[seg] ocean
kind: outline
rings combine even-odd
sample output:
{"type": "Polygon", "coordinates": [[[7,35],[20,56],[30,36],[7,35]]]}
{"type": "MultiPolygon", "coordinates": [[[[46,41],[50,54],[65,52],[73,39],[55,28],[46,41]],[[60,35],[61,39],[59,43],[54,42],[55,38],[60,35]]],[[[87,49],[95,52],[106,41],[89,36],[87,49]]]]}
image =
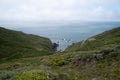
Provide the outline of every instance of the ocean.
{"type": "Polygon", "coordinates": [[[50,24],[52,23],[46,24],[48,23],[44,23],[44,25],[38,24],[39,25],[35,24],[38,26],[32,27],[17,27],[11,28],[13,27],[9,28],[12,29],[25,32],[26,33],[33,34],[41,36],[43,36],[47,37],[51,39],[53,43],[57,43],[59,44],[58,51],[60,50],[64,51],[67,47],[73,43],[75,43],[88,38],[95,35],[103,32],[107,30],[109,30],[116,27],[120,26],[120,22],[85,22],[81,23],[77,22],[79,23],[67,23],[63,24],[61,23],[57,24],[59,23],[53,24],[55,23],[50,24]]]}

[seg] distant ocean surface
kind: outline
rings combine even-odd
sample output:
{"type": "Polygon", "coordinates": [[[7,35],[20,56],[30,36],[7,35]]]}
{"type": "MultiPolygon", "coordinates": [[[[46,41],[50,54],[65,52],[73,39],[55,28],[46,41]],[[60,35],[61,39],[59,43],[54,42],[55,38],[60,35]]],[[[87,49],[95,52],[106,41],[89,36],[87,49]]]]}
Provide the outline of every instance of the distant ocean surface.
{"type": "Polygon", "coordinates": [[[58,51],[59,50],[63,50],[61,51],[65,50],[65,48],[73,43],[78,42],[82,40],[86,39],[90,37],[103,32],[107,30],[109,30],[116,27],[120,26],[120,22],[87,22],[85,23],[68,23],[63,25],[57,24],[58,25],[51,24],[47,25],[47,28],[45,25],[41,27],[38,26],[42,26],[40,25],[37,26],[39,27],[28,27],[10,28],[12,29],[22,31],[26,33],[35,34],[40,36],[44,36],[50,38],[54,44],[55,41],[55,43],[59,43],[58,51]]]}

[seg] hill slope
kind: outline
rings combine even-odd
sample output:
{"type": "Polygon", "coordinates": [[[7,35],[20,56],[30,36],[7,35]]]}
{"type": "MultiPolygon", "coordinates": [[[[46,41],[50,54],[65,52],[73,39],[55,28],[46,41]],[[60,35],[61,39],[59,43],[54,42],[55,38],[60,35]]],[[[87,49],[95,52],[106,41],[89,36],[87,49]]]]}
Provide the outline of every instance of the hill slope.
{"type": "Polygon", "coordinates": [[[100,50],[106,48],[114,47],[114,45],[120,45],[120,27],[114,29],[107,31],[106,31],[100,34],[87,39],[87,40],[82,41],[74,44],[68,47],[65,51],[67,52],[71,51],[69,52],[74,51],[87,51],[96,50],[100,50]]]}
{"type": "Polygon", "coordinates": [[[0,27],[0,59],[3,58],[11,58],[9,59],[13,58],[28,57],[40,56],[41,55],[50,54],[52,51],[52,45],[51,41],[47,38],[34,35],[30,34],[24,34],[26,33],[16,31],[10,30],[3,28],[0,27]]]}
{"type": "MultiPolygon", "coordinates": [[[[65,52],[63,52],[56,54],[44,56],[37,57],[23,58],[13,61],[9,61],[5,63],[1,63],[0,66],[0,79],[3,80],[120,80],[120,76],[119,78],[120,72],[120,42],[119,36],[120,28],[116,28],[93,37],[88,40],[80,47],[77,46],[68,48],[65,52]],[[85,45],[89,43],[90,44],[90,42],[94,44],[94,45],[85,45]],[[99,41],[96,40],[99,39],[99,41]],[[99,46],[96,46],[98,45],[99,43],[99,46]],[[76,47],[77,49],[77,50],[75,49],[76,47]],[[96,45],[95,44],[93,43],[96,43],[96,45]],[[106,41],[106,45],[105,43],[106,41]]],[[[76,43],[75,45],[79,44],[80,43],[76,43]]]]}

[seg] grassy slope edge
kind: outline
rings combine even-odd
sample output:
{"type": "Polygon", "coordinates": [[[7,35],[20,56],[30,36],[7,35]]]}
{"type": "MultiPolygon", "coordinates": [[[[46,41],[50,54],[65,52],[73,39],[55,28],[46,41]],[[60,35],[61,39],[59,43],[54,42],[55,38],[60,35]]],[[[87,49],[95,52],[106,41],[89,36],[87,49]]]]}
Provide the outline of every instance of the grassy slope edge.
{"type": "Polygon", "coordinates": [[[115,28],[111,30],[107,31],[104,32],[98,35],[94,36],[90,38],[87,39],[89,40],[86,40],[84,44],[81,46],[81,45],[83,41],[76,43],[68,47],[65,51],[65,52],[80,51],[86,51],[97,50],[101,50],[105,48],[115,47],[113,46],[118,45],[120,45],[120,27],[116,28],[115,28]]]}
{"type": "Polygon", "coordinates": [[[28,34],[22,33],[24,32],[10,30],[0,27],[0,59],[6,59],[4,58],[10,59],[14,58],[29,57],[41,56],[42,55],[51,54],[52,52],[52,45],[51,41],[47,38],[38,36],[36,35],[28,34]]]}

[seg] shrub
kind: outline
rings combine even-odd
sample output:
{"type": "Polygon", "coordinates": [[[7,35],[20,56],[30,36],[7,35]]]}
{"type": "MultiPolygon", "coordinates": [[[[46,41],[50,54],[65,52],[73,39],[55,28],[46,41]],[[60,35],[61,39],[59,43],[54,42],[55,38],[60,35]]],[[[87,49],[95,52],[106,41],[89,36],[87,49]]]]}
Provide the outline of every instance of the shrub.
{"type": "Polygon", "coordinates": [[[29,72],[25,72],[20,75],[13,80],[51,80],[48,75],[44,72],[40,71],[27,71],[29,72]]]}
{"type": "Polygon", "coordinates": [[[14,76],[13,72],[9,71],[1,71],[0,74],[0,80],[9,80],[14,76]]]}
{"type": "Polygon", "coordinates": [[[62,66],[68,63],[66,62],[68,61],[64,61],[66,60],[62,57],[58,57],[60,58],[54,58],[49,61],[48,64],[58,66],[62,66]]]}

